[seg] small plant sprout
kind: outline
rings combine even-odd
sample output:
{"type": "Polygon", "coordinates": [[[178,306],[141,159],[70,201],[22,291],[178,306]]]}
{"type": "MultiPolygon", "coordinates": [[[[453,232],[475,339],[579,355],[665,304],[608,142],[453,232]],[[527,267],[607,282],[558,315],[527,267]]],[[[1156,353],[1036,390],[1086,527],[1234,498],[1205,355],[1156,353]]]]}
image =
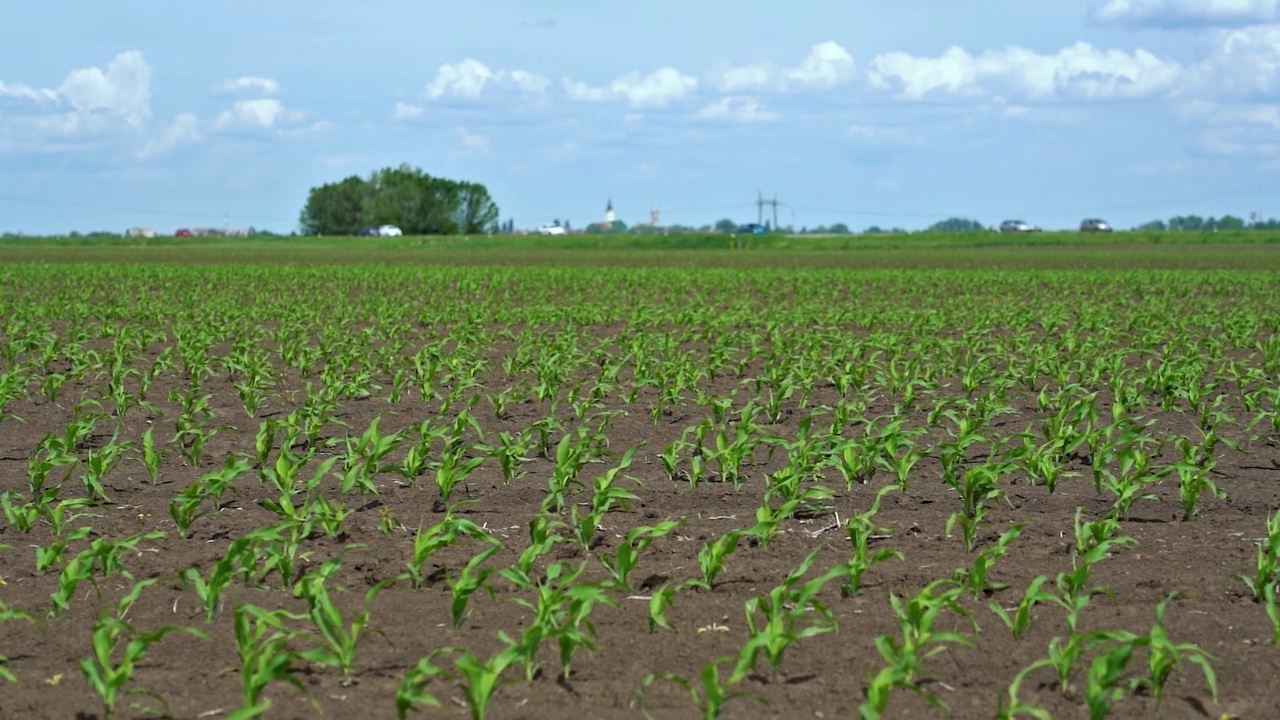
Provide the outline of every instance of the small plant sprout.
{"type": "Polygon", "coordinates": [[[646,676],[637,692],[637,700],[643,714],[649,720],[654,718],[644,707],[643,697],[646,690],[658,681],[666,681],[676,685],[685,692],[698,708],[702,720],[717,720],[722,717],[726,705],[732,700],[739,698],[749,699],[763,705],[769,704],[764,699],[747,692],[729,689],[737,683],[734,679],[722,680],[718,666],[733,659],[723,656],[701,667],[696,684],[677,674],[672,673],[658,674],[654,673],[646,676]]]}
{"type": "Polygon", "coordinates": [[[92,639],[92,655],[79,661],[79,667],[86,683],[101,699],[105,716],[109,718],[114,712],[123,694],[141,694],[163,702],[155,693],[140,688],[124,689],[132,680],[137,665],[145,656],[149,647],[172,632],[180,631],[208,640],[207,635],[198,629],[165,625],[148,632],[140,632],[124,619],[130,608],[138,599],[143,589],[155,583],[157,578],[136,583],[118,603],[114,613],[104,611],[93,626],[92,639]]]}

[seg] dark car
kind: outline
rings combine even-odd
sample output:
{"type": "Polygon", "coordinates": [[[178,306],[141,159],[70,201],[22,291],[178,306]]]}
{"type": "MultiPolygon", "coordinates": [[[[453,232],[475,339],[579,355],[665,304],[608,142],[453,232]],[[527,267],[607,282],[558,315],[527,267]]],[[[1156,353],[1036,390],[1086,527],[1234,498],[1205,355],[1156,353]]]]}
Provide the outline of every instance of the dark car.
{"type": "Polygon", "coordinates": [[[182,228],[175,231],[175,237],[191,237],[194,235],[190,229],[182,228]]]}
{"type": "Polygon", "coordinates": [[[376,237],[380,235],[378,228],[374,227],[365,227],[358,231],[357,235],[361,237],[376,237]]]}
{"type": "Polygon", "coordinates": [[[737,232],[749,234],[763,234],[767,232],[767,228],[763,225],[756,223],[751,223],[740,226],[737,232]]]}
{"type": "Polygon", "coordinates": [[[1082,221],[1080,228],[1080,232],[1112,232],[1113,228],[1102,219],[1094,218],[1089,218],[1082,221]]]}

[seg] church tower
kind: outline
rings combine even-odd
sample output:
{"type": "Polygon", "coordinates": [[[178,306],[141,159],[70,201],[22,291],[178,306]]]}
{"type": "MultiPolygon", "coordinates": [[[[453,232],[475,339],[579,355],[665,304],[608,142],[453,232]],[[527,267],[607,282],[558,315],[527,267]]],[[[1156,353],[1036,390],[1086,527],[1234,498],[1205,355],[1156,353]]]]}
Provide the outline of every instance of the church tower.
{"type": "Polygon", "coordinates": [[[611,198],[610,196],[604,214],[604,224],[607,226],[611,226],[615,221],[615,214],[611,198]]]}

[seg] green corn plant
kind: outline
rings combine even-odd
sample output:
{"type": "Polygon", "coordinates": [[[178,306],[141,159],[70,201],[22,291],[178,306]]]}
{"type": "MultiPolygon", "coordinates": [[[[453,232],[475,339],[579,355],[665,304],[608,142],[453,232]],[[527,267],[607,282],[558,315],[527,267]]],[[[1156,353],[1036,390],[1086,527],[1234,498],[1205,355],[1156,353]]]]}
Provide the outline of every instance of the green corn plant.
{"type": "Polygon", "coordinates": [[[980,434],[981,420],[967,415],[962,415],[951,409],[941,411],[939,419],[945,418],[951,421],[951,426],[945,428],[951,440],[938,443],[934,448],[941,463],[943,480],[954,485],[960,463],[966,458],[969,448],[976,444],[986,442],[986,438],[980,434]]]}
{"type": "Polygon", "coordinates": [[[737,683],[731,679],[722,680],[719,668],[721,664],[732,661],[731,657],[721,656],[703,666],[699,672],[698,685],[679,675],[672,673],[660,674],[651,673],[645,677],[637,691],[637,702],[647,720],[652,720],[653,716],[644,708],[643,697],[646,690],[658,681],[666,681],[674,684],[685,692],[698,708],[703,720],[717,720],[722,717],[726,706],[730,701],[740,698],[751,700],[762,705],[769,705],[765,699],[742,690],[729,690],[737,683]]]}
{"type": "MultiPolygon", "coordinates": [[[[22,620],[35,624],[36,621],[34,616],[23,611],[13,609],[7,605],[2,601],[0,601],[0,625],[10,621],[22,620]]],[[[8,670],[5,667],[8,661],[8,657],[0,653],[0,678],[12,683],[17,683],[16,677],[8,670]]],[[[0,549],[9,547],[1,544],[0,544],[0,549]]],[[[0,585],[4,584],[1,578],[0,580],[0,585]]]]}
{"type": "Polygon", "coordinates": [[[994,602],[990,603],[989,607],[1002,621],[1012,633],[1015,639],[1020,639],[1031,625],[1032,619],[1031,612],[1035,605],[1046,602],[1056,603],[1060,597],[1041,588],[1048,579],[1044,574],[1033,579],[1024,591],[1023,596],[1015,607],[1007,609],[994,602]]]}
{"type": "Polygon", "coordinates": [[[229,719],[248,720],[262,716],[271,706],[271,701],[262,697],[264,690],[274,682],[286,682],[301,692],[317,712],[321,710],[301,680],[294,673],[295,663],[302,658],[287,646],[299,635],[285,627],[284,620],[296,620],[304,618],[281,610],[270,611],[252,604],[239,604],[233,611],[233,630],[240,668],[242,707],[225,716],[229,719]]]}
{"type": "Polygon", "coordinates": [[[1021,700],[1019,696],[1022,683],[1030,673],[1049,665],[1049,660],[1041,659],[1024,668],[1016,675],[1007,688],[1005,694],[1000,699],[996,715],[996,720],[1014,720],[1022,716],[1029,716],[1038,720],[1052,720],[1051,715],[1044,709],[1021,700]]]}
{"type": "Polygon", "coordinates": [[[1273,590],[1280,578],[1278,571],[1280,567],[1280,509],[1278,509],[1266,519],[1266,537],[1258,542],[1255,557],[1255,566],[1253,576],[1249,577],[1239,574],[1233,575],[1245,583],[1253,597],[1254,601],[1260,603],[1265,600],[1269,588],[1273,590]]]}
{"type": "Polygon", "coordinates": [[[532,517],[529,523],[530,543],[519,555],[514,565],[499,570],[498,574],[513,584],[517,589],[524,590],[535,589],[539,584],[534,578],[534,563],[551,549],[555,543],[565,541],[565,537],[551,532],[562,524],[551,520],[545,515],[539,514],[532,517]]]}
{"type": "Polygon", "coordinates": [[[963,589],[948,580],[939,579],[927,584],[917,595],[907,602],[891,593],[890,604],[899,625],[899,638],[883,634],[875,639],[876,648],[888,664],[870,677],[866,693],[867,699],[859,708],[860,716],[866,720],[879,719],[886,708],[893,689],[900,688],[912,691],[930,704],[943,709],[948,706],[918,683],[923,671],[922,662],[947,649],[948,644],[972,646],[972,642],[966,637],[955,632],[937,631],[933,628],[943,610],[948,610],[972,621],[966,610],[956,602],[963,589]]]}
{"type": "Polygon", "coordinates": [[[578,477],[580,472],[595,456],[591,438],[584,428],[573,434],[566,433],[556,445],[555,456],[555,466],[548,480],[548,491],[542,503],[542,511],[554,514],[564,513],[567,501],[566,497],[571,487],[582,487],[582,482],[578,477]]]}
{"type": "Polygon", "coordinates": [[[889,530],[877,526],[874,521],[875,515],[879,512],[880,504],[884,496],[898,489],[896,485],[886,485],[877,492],[870,507],[862,513],[850,516],[845,522],[845,530],[852,547],[852,554],[846,565],[846,575],[841,587],[842,594],[847,597],[855,595],[861,587],[863,575],[872,565],[895,558],[902,559],[902,554],[890,548],[881,548],[872,553],[870,543],[874,538],[886,536],[889,530]]]}
{"type": "Polygon", "coordinates": [[[1173,470],[1179,480],[1179,500],[1183,511],[1182,520],[1189,521],[1196,515],[1198,499],[1206,490],[1216,499],[1224,499],[1227,495],[1215,482],[1210,475],[1215,463],[1213,457],[1197,458],[1197,449],[1185,438],[1179,438],[1177,443],[1183,454],[1183,459],[1173,464],[1173,470]]]}
{"type": "Polygon", "coordinates": [[[1073,522],[1074,549],[1076,554],[1081,557],[1088,555],[1098,546],[1106,542],[1109,548],[1137,543],[1134,538],[1117,534],[1120,529],[1120,521],[1111,514],[1094,521],[1087,521],[1083,519],[1084,507],[1077,507],[1073,522]]]}
{"type": "Polygon", "coordinates": [[[1120,520],[1127,520],[1133,503],[1139,500],[1148,500],[1159,501],[1159,495],[1143,492],[1147,486],[1160,480],[1172,471],[1173,467],[1152,468],[1149,463],[1154,455],[1144,452],[1136,442],[1125,445],[1117,454],[1120,461],[1120,472],[1116,474],[1107,470],[1103,470],[1101,483],[1103,487],[1114,494],[1113,511],[1120,520]]]}
{"type": "Polygon", "coordinates": [[[1072,628],[1066,637],[1056,636],[1050,639],[1048,646],[1048,655],[1043,661],[1045,665],[1053,669],[1057,678],[1058,691],[1065,696],[1071,691],[1071,679],[1083,657],[1096,648],[1113,641],[1113,635],[1107,632],[1097,631],[1079,632],[1072,628]]]}
{"type": "Polygon", "coordinates": [[[586,551],[591,549],[596,530],[607,513],[618,507],[625,510],[628,503],[640,499],[637,495],[616,485],[617,476],[629,467],[637,448],[630,448],[624,454],[617,465],[593,480],[593,496],[588,510],[580,515],[575,505],[571,510],[570,525],[573,529],[577,540],[586,551]]]}
{"type": "Polygon", "coordinates": [[[1200,668],[1213,700],[1217,703],[1218,695],[1216,676],[1209,662],[1212,656],[1193,643],[1175,643],[1171,641],[1164,623],[1164,613],[1169,602],[1183,593],[1174,591],[1156,605],[1155,622],[1146,635],[1134,638],[1134,644],[1144,646],[1147,651],[1147,677],[1142,681],[1151,691],[1158,709],[1162,700],[1164,686],[1168,678],[1176,668],[1184,662],[1190,662],[1200,668]]]}
{"type": "Polygon", "coordinates": [[[497,459],[503,475],[503,482],[508,485],[526,475],[527,471],[520,470],[521,465],[533,459],[527,456],[532,449],[533,443],[531,435],[527,429],[515,435],[505,432],[498,433],[499,445],[492,450],[493,456],[497,459]]]}
{"type": "Polygon", "coordinates": [[[970,553],[975,549],[981,524],[989,512],[988,501],[1004,498],[1004,491],[997,486],[1000,476],[1013,468],[1010,462],[989,463],[965,469],[962,475],[962,481],[956,488],[961,495],[962,509],[948,518],[945,532],[950,536],[955,525],[959,524],[965,541],[966,548],[970,553]]]}
{"type": "MultiPolygon", "coordinates": [[[[435,471],[435,482],[441,502],[448,504],[455,488],[460,484],[465,483],[466,479],[478,468],[482,465],[487,458],[488,452],[471,458],[465,457],[473,448],[459,446],[457,447],[446,447],[442,452],[440,461],[429,464],[435,471]]],[[[488,449],[482,445],[475,448],[483,451],[488,449]]]]}
{"type": "Polygon", "coordinates": [[[1140,686],[1140,679],[1131,677],[1127,671],[1127,667],[1136,647],[1131,644],[1121,644],[1098,653],[1091,661],[1088,669],[1084,691],[1084,698],[1091,720],[1104,720],[1109,714],[1113,704],[1140,686]]]}
{"type": "Polygon", "coordinates": [[[378,494],[372,479],[376,474],[397,469],[384,461],[399,446],[405,436],[404,431],[383,435],[378,428],[380,417],[375,417],[357,440],[347,439],[343,478],[340,485],[341,491],[344,495],[358,486],[362,497],[378,494]]]}
{"type": "Polygon", "coordinates": [[[486,580],[496,570],[479,567],[502,547],[493,543],[471,558],[455,577],[447,580],[451,596],[450,614],[453,628],[460,628],[467,616],[467,605],[471,596],[480,589],[486,589],[492,596],[493,590],[486,580]]]}
{"type": "Polygon", "coordinates": [[[81,477],[81,481],[89,493],[89,497],[98,503],[110,503],[102,482],[103,477],[113,468],[117,460],[127,448],[127,444],[117,444],[114,440],[99,449],[90,449],[84,460],[84,471],[81,477]]]}
{"type": "Polygon", "coordinates": [[[464,652],[454,662],[454,667],[457,673],[455,684],[461,691],[472,720],[484,720],[490,705],[498,690],[511,680],[503,680],[502,676],[506,670],[521,659],[521,652],[519,648],[509,645],[486,660],[482,660],[471,652],[464,652]]]}
{"type": "Polygon", "coordinates": [[[649,602],[648,617],[649,633],[654,633],[660,628],[671,631],[676,630],[666,616],[666,610],[672,606],[678,588],[664,585],[652,591],[649,602]]]}
{"type": "Polygon", "coordinates": [[[502,544],[500,540],[469,520],[456,517],[450,510],[441,521],[427,528],[419,527],[414,539],[411,559],[408,564],[408,572],[398,577],[409,580],[414,590],[423,587],[426,582],[421,570],[427,560],[439,550],[454,545],[461,537],[468,537],[495,548],[500,548],[502,544]]]}
{"type": "Polygon", "coordinates": [[[172,626],[161,626],[149,632],[140,632],[124,619],[129,609],[139,597],[143,589],[155,583],[159,579],[152,579],[136,583],[118,603],[115,614],[103,612],[93,626],[92,637],[92,656],[79,660],[78,665],[87,686],[98,695],[103,704],[104,717],[110,718],[123,694],[142,694],[164,702],[157,694],[137,687],[122,693],[126,685],[131,682],[137,665],[145,656],[149,647],[175,631],[185,632],[203,639],[209,639],[206,634],[195,628],[172,626]]]}
{"type": "Polygon", "coordinates": [[[206,613],[206,622],[212,622],[220,607],[222,594],[236,577],[250,578],[258,565],[259,548],[264,543],[280,537],[278,528],[258,528],[232,541],[223,556],[216,561],[206,580],[195,568],[187,568],[179,573],[179,577],[198,597],[206,613]]]}
{"type": "Polygon", "coordinates": [[[730,677],[730,683],[736,682],[755,669],[760,655],[764,654],[769,661],[771,677],[776,680],[783,653],[796,641],[836,630],[836,623],[831,611],[815,597],[827,582],[844,574],[843,568],[834,568],[796,587],[821,550],[817,549],[808,554],[796,568],[789,572],[784,581],[766,594],[748,599],[744,608],[750,635],[748,641],[741,649],[738,660],[730,677]],[[761,616],[758,625],[757,614],[761,616]]]}
{"type": "MultiPolygon", "coordinates": [[[[70,543],[81,540],[90,535],[92,528],[88,526],[83,526],[70,530],[57,537],[46,545],[34,548],[36,560],[35,565],[37,572],[46,572],[61,564],[66,548],[70,543]]],[[[74,585],[70,588],[74,592],[74,585]]]]}
{"type": "Polygon", "coordinates": [[[227,457],[221,470],[206,473],[170,500],[169,509],[170,516],[182,537],[187,537],[192,522],[206,515],[219,513],[222,509],[222,497],[238,477],[249,469],[249,463],[245,460],[227,457]]]}
{"type": "Polygon", "coordinates": [[[627,578],[634,569],[639,559],[653,542],[668,535],[680,526],[684,522],[667,520],[652,526],[639,526],[629,531],[620,543],[613,556],[603,555],[598,556],[601,563],[609,572],[613,582],[617,588],[624,590],[632,590],[627,578]]]}
{"type": "Polygon", "coordinates": [[[370,620],[370,606],[379,593],[396,580],[392,579],[377,583],[365,593],[363,609],[352,619],[349,625],[345,624],[340,611],[334,606],[325,583],[340,566],[341,556],[326,561],[316,570],[304,576],[299,583],[302,597],[307,604],[309,617],[322,643],[301,653],[300,657],[312,662],[338,668],[347,678],[352,674],[356,647],[370,620]]]}
{"type": "Polygon", "coordinates": [[[736,489],[740,488],[745,479],[742,475],[742,467],[751,463],[753,454],[757,441],[752,432],[752,427],[738,425],[733,428],[732,437],[726,428],[720,426],[714,437],[715,449],[711,457],[717,463],[720,480],[732,483],[736,489]]]}
{"type": "Polygon", "coordinates": [[[704,543],[697,555],[702,576],[686,582],[686,586],[696,587],[711,593],[715,587],[715,579],[722,571],[726,560],[736,549],[741,538],[752,533],[748,530],[735,529],[727,532],[712,542],[704,543]]]}
{"type": "Polygon", "coordinates": [[[60,616],[69,608],[69,604],[80,582],[87,581],[98,591],[98,586],[94,571],[96,566],[99,576],[104,580],[118,574],[130,582],[134,580],[133,576],[123,565],[122,558],[125,551],[134,550],[142,541],[163,538],[166,534],[160,530],[132,536],[115,542],[100,538],[92,540],[89,547],[70,559],[63,567],[58,578],[58,588],[50,597],[53,604],[49,614],[54,617],[60,616]]]}
{"type": "Polygon", "coordinates": [[[1023,524],[1015,524],[998,538],[996,545],[984,549],[975,555],[969,568],[956,568],[952,579],[968,590],[975,600],[979,599],[984,595],[989,595],[993,592],[1007,588],[1008,584],[993,583],[988,580],[988,575],[996,559],[1006,554],[1010,545],[1020,536],[1023,524]]]}
{"type": "Polygon", "coordinates": [[[153,428],[149,427],[142,437],[140,461],[147,473],[152,485],[159,484],[159,468],[164,456],[163,446],[157,446],[153,437],[153,428]]]}
{"type": "Polygon", "coordinates": [[[437,698],[426,690],[432,682],[441,678],[452,679],[447,669],[438,666],[432,661],[440,655],[458,651],[454,648],[447,647],[435,650],[419,660],[415,665],[406,672],[395,694],[395,705],[398,720],[404,720],[410,710],[417,711],[417,706],[440,708],[441,704],[437,698]]]}
{"type": "Polygon", "coordinates": [[[832,449],[835,465],[846,484],[846,489],[851,492],[855,484],[867,484],[872,480],[878,467],[874,450],[875,438],[868,433],[861,437],[845,441],[832,449]]]}
{"type": "Polygon", "coordinates": [[[893,474],[900,490],[907,491],[907,479],[912,468],[926,456],[925,452],[918,448],[910,438],[923,432],[919,429],[908,431],[901,428],[903,420],[892,420],[878,437],[878,450],[875,460],[881,467],[893,474]]]}

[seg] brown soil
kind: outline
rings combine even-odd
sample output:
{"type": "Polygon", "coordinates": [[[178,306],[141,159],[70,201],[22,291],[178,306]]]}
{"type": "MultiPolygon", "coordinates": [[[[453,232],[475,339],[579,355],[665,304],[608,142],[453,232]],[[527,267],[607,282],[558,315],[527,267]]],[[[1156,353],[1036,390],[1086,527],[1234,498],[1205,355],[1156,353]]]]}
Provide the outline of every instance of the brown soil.
{"type": "MultiPolygon", "coordinates": [[[[811,576],[848,559],[850,544],[835,521],[866,509],[888,473],[848,490],[833,471],[827,477],[836,495],[830,515],[786,521],[781,534],[766,545],[747,541],[730,557],[713,592],[682,588],[667,616],[676,630],[649,632],[647,599],[654,588],[699,577],[697,553],[704,542],[753,525],[767,473],[780,468],[782,452],[747,468],[747,484],[670,481],[656,457],[663,447],[709,414],[688,399],[654,423],[649,415],[655,393],[645,388],[629,406],[614,398],[604,407],[627,412],[610,421],[607,434],[614,453],[644,443],[622,482],[641,498],[626,510],[608,514],[591,552],[562,542],[550,557],[586,565],[585,580],[608,577],[596,558],[614,552],[628,529],[672,518],[685,524],[645,552],[632,578],[636,591],[611,591],[616,607],[598,606],[592,614],[599,649],[573,656],[571,677],[557,681],[555,648],[543,647],[540,674],[527,684],[513,669],[491,705],[488,718],[633,718],[642,716],[636,693],[649,673],[674,673],[696,682],[699,669],[719,656],[735,656],[747,637],[743,603],[772,589],[810,550],[822,548],[811,576]]],[[[1094,599],[1080,617],[1082,629],[1148,631],[1156,604],[1173,591],[1185,593],[1169,604],[1165,622],[1173,641],[1197,644],[1211,655],[1221,696],[1215,704],[1197,668],[1186,662],[1170,677],[1159,709],[1147,690],[1118,699],[1110,717],[1280,718],[1280,697],[1271,687],[1280,665],[1267,616],[1234,573],[1249,573],[1266,518],[1280,503],[1280,451],[1256,442],[1246,454],[1225,450],[1213,475],[1228,497],[1205,499],[1192,522],[1180,522],[1176,481],[1168,479],[1153,488],[1161,502],[1138,501],[1121,531],[1136,540],[1097,564],[1091,583],[1111,591],[1094,599]]],[[[199,475],[217,469],[235,453],[252,453],[259,421],[287,413],[300,381],[278,387],[257,418],[247,417],[226,374],[204,380],[218,431],[195,469],[171,450],[153,486],[133,451],[105,479],[110,503],[83,510],[94,534],[68,547],[68,558],[94,538],[118,539],[159,528],[168,534],[142,543],[123,562],[137,580],[156,578],[127,616],[139,631],[167,625],[199,628],[208,639],[175,632],[150,648],[128,687],[146,689],[164,700],[135,695],[122,701],[118,716],[220,717],[240,706],[240,682],[230,611],[238,602],[305,612],[305,605],[268,578],[266,589],[233,582],[215,619],[207,623],[197,596],[176,577],[186,567],[206,575],[233,539],[276,520],[258,501],[271,497],[252,470],[239,478],[220,512],[195,521],[190,537],[179,537],[168,514],[169,501],[199,475]]],[[[931,457],[913,469],[908,491],[888,494],[876,520],[889,537],[874,541],[903,555],[868,569],[860,592],[844,598],[832,581],[818,595],[838,623],[838,631],[799,640],[785,652],[776,678],[764,663],[737,687],[767,704],[740,697],[727,705],[726,718],[856,718],[869,677],[885,664],[874,644],[877,636],[897,633],[889,595],[910,596],[974,558],[944,527],[960,502],[931,457]]],[[[1050,638],[1066,634],[1062,609],[1042,603],[1027,634],[1017,641],[988,608],[989,601],[1011,608],[1035,575],[1054,576],[1073,567],[1072,517],[1080,506],[1091,519],[1107,514],[1111,500],[1094,492],[1086,465],[1076,459],[1054,493],[1009,475],[1006,501],[995,502],[979,547],[988,547],[1012,522],[1026,525],[1008,555],[996,560],[990,578],[1009,587],[963,603],[978,626],[945,612],[938,628],[962,633],[974,646],[952,644],[925,662],[923,686],[951,708],[943,712],[904,690],[894,691],[888,717],[994,717],[999,697],[1020,669],[1045,656],[1050,638]]],[[[406,671],[434,649],[456,645],[485,658],[499,649],[498,630],[517,636],[531,614],[513,599],[530,596],[492,575],[493,596],[477,592],[460,629],[451,627],[449,582],[481,545],[467,539],[428,558],[423,589],[399,581],[377,595],[349,677],[321,664],[299,663],[297,676],[326,717],[394,718],[394,693],[406,671]]],[[[46,617],[59,575],[35,572],[31,549],[51,540],[43,524],[26,536],[6,527],[0,534],[0,597],[10,608],[32,612],[40,621],[0,623],[0,648],[19,683],[0,685],[0,718],[102,718],[102,704],[83,682],[76,662],[90,654],[93,620],[115,604],[130,583],[116,573],[95,587],[82,583],[64,616],[46,617]]],[[[359,611],[366,590],[405,571],[416,528],[443,518],[430,475],[410,488],[392,471],[377,475],[378,495],[348,517],[338,538],[318,533],[305,543],[304,573],[353,544],[329,585],[347,622],[359,611]]],[[[541,503],[554,461],[535,456],[521,467],[528,474],[506,485],[495,462],[483,464],[459,492],[475,502],[457,510],[505,542],[486,567],[509,567],[528,543],[527,525],[541,503]]],[[[85,387],[67,388],[55,404],[34,391],[6,409],[21,419],[0,424],[0,488],[25,492],[28,457],[45,432],[61,432],[72,415],[68,401],[85,387]]],[[[383,395],[344,402],[327,437],[357,435],[380,415],[384,433],[409,428],[436,411],[412,394],[393,405],[383,395]]],[[[1063,694],[1047,669],[1031,674],[1021,697],[1058,718],[1085,717],[1083,668],[1063,694]]],[[[490,442],[496,432],[521,430],[548,412],[546,403],[515,403],[495,419],[482,402],[474,407],[490,442]]],[[[673,683],[657,683],[643,695],[643,704],[656,718],[693,718],[699,711],[673,683]]],[[[283,682],[268,687],[272,718],[317,716],[302,694],[283,682]]],[[[157,436],[169,437],[175,405],[162,399],[187,381],[177,369],[159,377],[149,396],[158,400],[157,436]]],[[[1010,393],[1014,413],[996,420],[1003,432],[1016,433],[1042,420],[1033,394],[1010,393]]],[[[440,680],[430,687],[444,708],[424,708],[424,717],[466,717],[461,691],[440,680]]],[[[790,401],[773,434],[791,438],[806,411],[790,401]]],[[[134,408],[119,435],[136,442],[154,419],[134,408]]],[[[1190,434],[1187,416],[1151,410],[1161,429],[1190,434]]],[[[702,387],[729,393],[739,380],[723,376],[702,387]]],[[[88,443],[101,446],[111,439],[105,423],[88,443]]],[[[809,407],[831,400],[834,390],[821,387],[809,407]]],[[[559,419],[574,428],[571,410],[560,407],[559,419]]],[[[80,489],[73,473],[63,497],[80,489]]],[[[609,466],[592,465],[586,481],[609,466]]]]}

